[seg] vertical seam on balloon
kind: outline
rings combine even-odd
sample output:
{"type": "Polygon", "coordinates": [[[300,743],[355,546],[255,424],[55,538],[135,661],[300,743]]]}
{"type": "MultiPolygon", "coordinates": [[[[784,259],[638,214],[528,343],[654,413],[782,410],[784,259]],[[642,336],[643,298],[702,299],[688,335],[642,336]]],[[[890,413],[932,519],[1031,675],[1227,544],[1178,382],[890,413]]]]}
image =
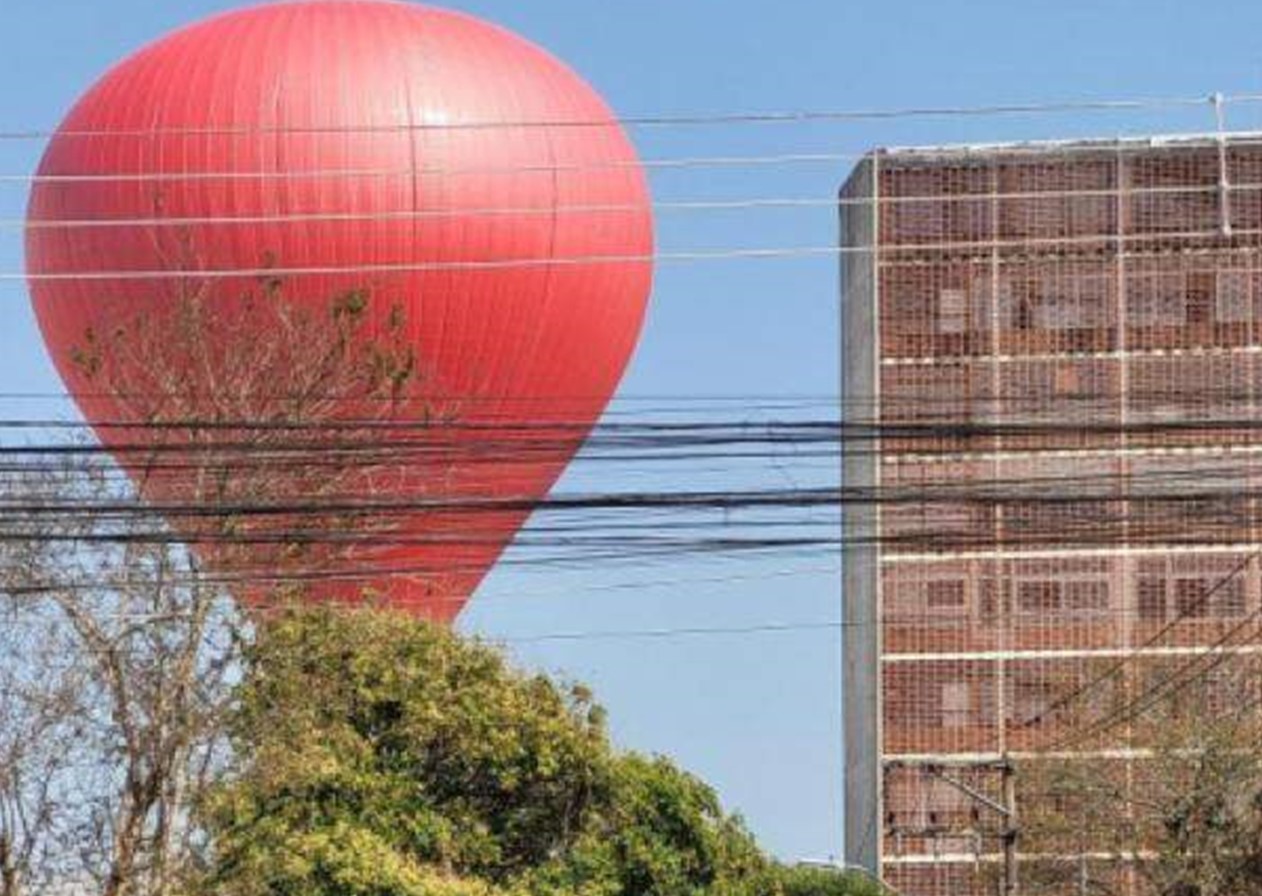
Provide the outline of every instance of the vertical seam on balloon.
{"type": "MultiPolygon", "coordinates": [[[[402,75],[408,130],[408,141],[411,187],[411,213],[410,240],[407,249],[407,256],[414,260],[419,245],[420,207],[418,168],[419,160],[417,145],[419,134],[415,121],[411,71],[404,68],[402,75]]],[[[410,288],[407,300],[409,317],[415,315],[415,320],[409,320],[408,329],[419,337],[421,330],[420,320],[423,310],[423,298],[419,295],[415,295],[410,288]]],[[[424,277],[411,277],[404,282],[423,283],[424,277]]],[[[399,28],[405,27],[400,23],[399,28]]]]}
{"type": "MultiPolygon", "coordinates": [[[[207,80],[208,90],[206,102],[209,108],[205,110],[197,110],[209,115],[212,122],[222,113],[225,117],[224,122],[232,124],[239,91],[242,67],[240,54],[222,52],[208,71],[207,80]],[[215,90],[214,86],[222,83],[224,70],[230,70],[229,61],[234,63],[232,88],[224,101],[221,90],[215,90]],[[225,106],[222,112],[216,107],[222,102],[225,106]]],[[[211,133],[205,137],[200,153],[191,153],[187,144],[183,145],[182,168],[187,169],[189,156],[202,155],[204,167],[225,167],[231,171],[237,162],[237,144],[229,135],[217,141],[211,133]]],[[[191,195],[194,207],[213,208],[215,204],[211,197],[223,203],[226,209],[235,208],[240,191],[239,183],[234,179],[217,189],[203,181],[187,185],[183,190],[186,204],[191,195]]],[[[223,238],[217,228],[199,228],[207,242],[199,247],[196,243],[190,244],[194,256],[198,252],[212,253],[223,238]]],[[[232,46],[236,47],[245,41],[250,22],[238,21],[225,25],[232,46]]],[[[196,259],[189,259],[189,264],[196,264],[196,259]]],[[[214,266],[214,259],[208,258],[210,265],[214,266]]],[[[221,289],[214,289],[214,293],[223,293],[221,289]]]]}
{"type": "MultiPolygon", "coordinates": [[[[418,32],[417,70],[422,104],[430,98],[441,106],[444,98],[437,93],[438,78],[433,77],[431,61],[435,54],[433,32],[436,27],[433,13],[424,10],[418,14],[415,26],[418,32]]],[[[446,333],[452,312],[455,271],[435,271],[435,276],[421,276],[416,279],[421,283],[435,286],[434,293],[437,300],[434,305],[438,325],[428,341],[433,347],[436,356],[446,356],[446,333]]],[[[420,230],[427,226],[444,238],[444,242],[431,242],[432,237],[427,237],[421,257],[427,261],[442,260],[441,251],[456,219],[452,218],[437,224],[424,224],[418,220],[413,223],[420,230]]],[[[430,147],[437,145],[442,150],[436,154],[442,163],[451,156],[450,147],[454,141],[441,130],[433,130],[423,127],[413,129],[412,145],[423,138],[430,147]]],[[[449,202],[447,185],[440,174],[432,181],[431,192],[445,205],[449,202]]],[[[421,125],[426,124],[426,116],[421,114],[421,125]]],[[[419,174],[414,167],[412,174],[415,180],[419,174]]],[[[419,195],[414,192],[420,210],[419,195]]]]}
{"type": "MultiPolygon", "coordinates": [[[[285,138],[281,117],[282,103],[286,71],[283,53],[277,69],[272,91],[271,113],[273,134],[271,138],[272,150],[273,170],[278,173],[282,171],[284,163],[282,149],[285,138]]],[[[287,182],[277,181],[274,202],[278,216],[288,215],[288,192],[290,188],[287,182]]],[[[284,232],[284,227],[276,229],[278,236],[284,232]]]]}
{"type": "MultiPolygon", "coordinates": [[[[412,99],[409,74],[406,70],[406,60],[401,59],[397,47],[388,39],[378,41],[379,31],[405,27],[406,22],[393,22],[393,15],[388,19],[375,19],[371,28],[366,25],[355,34],[365,48],[377,42],[390,48],[391,58],[387,61],[391,70],[403,72],[400,78],[408,128],[403,134],[407,142],[409,162],[411,166],[409,191],[412,213],[409,227],[410,239],[404,251],[406,259],[412,260],[417,238],[416,201],[417,183],[415,174],[416,156],[414,120],[411,107],[412,99]]],[[[387,206],[392,207],[396,190],[389,181],[368,186],[371,198],[367,207],[377,208],[383,196],[388,197],[387,206]]],[[[399,547],[382,546],[377,548],[363,548],[358,555],[361,559],[381,563],[382,559],[398,555],[399,547]]],[[[391,602],[408,599],[400,597],[400,592],[407,592],[410,576],[399,579],[392,578],[383,587],[383,592],[391,602]]],[[[380,151],[383,140],[389,141],[389,134],[376,138],[368,134],[364,144],[371,148],[370,155],[380,151]]],[[[404,297],[410,317],[419,305],[413,299],[410,289],[404,297]]],[[[379,335],[379,315],[373,315],[374,339],[379,335]]],[[[393,251],[395,237],[382,240],[389,251],[393,251]]],[[[402,278],[405,284],[415,280],[415,276],[402,278]]],[[[388,107],[383,122],[391,120],[388,107]]],[[[384,283],[398,282],[390,278],[383,278],[384,283]]],[[[353,152],[348,157],[357,158],[353,152]]],[[[389,152],[393,158],[393,146],[389,152]]],[[[369,224],[370,233],[374,225],[369,224]]]]}
{"type": "MultiPolygon", "coordinates": [[[[453,300],[445,303],[443,341],[445,342],[448,321],[454,322],[454,332],[459,340],[453,353],[460,371],[470,370],[471,374],[459,376],[462,388],[475,403],[473,414],[483,414],[488,406],[482,399],[486,394],[483,385],[487,378],[485,369],[479,371],[476,359],[487,356],[487,327],[475,327],[468,297],[480,293],[469,285],[482,279],[482,274],[474,273],[472,277],[461,276],[462,272],[451,270],[446,280],[453,300]]],[[[494,256],[489,250],[494,244],[493,240],[486,240],[484,230],[495,226],[493,222],[471,222],[464,212],[471,200],[467,192],[456,190],[457,201],[460,208],[458,240],[451,256],[464,259],[494,256]]],[[[501,139],[506,135],[494,129],[464,131],[458,128],[450,132],[448,147],[472,147],[471,157],[481,160],[494,158],[486,153],[489,138],[497,134],[501,139]]],[[[459,53],[480,63],[486,62],[479,35],[453,29],[452,43],[460,43],[459,53]]],[[[452,92],[450,81],[451,61],[444,60],[447,78],[444,84],[448,93],[454,93],[456,100],[467,99],[472,91],[474,97],[484,75],[483,66],[478,65],[468,83],[452,92]]],[[[461,112],[460,123],[478,119],[481,112],[461,112]]],[[[495,205],[495,200],[488,195],[485,200],[473,199],[495,205]]],[[[502,283],[492,275],[487,278],[492,283],[502,283]]],[[[489,183],[496,183],[497,179],[491,174],[489,183]]],[[[484,188],[488,180],[479,178],[484,188]]],[[[494,289],[486,291],[494,297],[494,289]]],[[[459,158],[458,150],[451,157],[459,158]]]]}
{"type": "MultiPolygon", "coordinates": [[[[538,129],[543,137],[548,165],[547,172],[551,181],[549,237],[547,251],[543,258],[552,259],[556,253],[559,218],[558,210],[561,185],[558,156],[551,126],[538,129]]],[[[550,261],[544,268],[543,301],[539,311],[539,319],[526,322],[527,326],[533,324],[534,334],[527,351],[521,353],[524,368],[531,367],[539,353],[546,329],[544,322],[548,316],[555,286],[556,266],[550,261]]],[[[523,396],[515,396],[519,407],[497,408],[497,416],[506,410],[510,418],[515,414],[521,414],[523,406],[527,413],[537,413],[540,405],[533,403],[520,404],[523,396]]],[[[549,91],[555,89],[555,84],[550,77],[547,82],[549,91]]]]}
{"type": "MultiPolygon", "coordinates": [[[[553,138],[553,128],[544,127],[543,132],[551,182],[551,206],[549,240],[546,258],[553,259],[557,249],[557,233],[559,221],[558,208],[561,187],[560,182],[559,163],[553,138]]],[[[532,361],[539,352],[539,348],[546,330],[545,323],[550,314],[556,275],[556,265],[550,261],[545,270],[543,302],[539,312],[540,320],[534,321],[535,335],[528,359],[532,361]]],[[[550,83],[550,89],[556,86],[550,83]]]]}
{"type": "MultiPolygon", "coordinates": [[[[165,161],[161,148],[162,141],[159,134],[163,126],[162,114],[171,112],[164,104],[165,96],[160,96],[158,100],[153,101],[154,89],[150,78],[156,75],[161,78],[167,66],[161,56],[155,55],[138,70],[132,69],[132,80],[143,86],[142,101],[149,102],[147,136],[137,141],[136,171],[164,171],[165,161]]],[[[138,210],[143,214],[158,217],[164,201],[165,187],[155,184],[152,189],[157,198],[153,207],[149,207],[150,197],[142,182],[138,180],[139,203],[138,210]]],[[[160,230],[155,226],[149,235],[156,253],[158,263],[162,263],[162,248],[160,230]]],[[[121,304],[124,309],[139,309],[144,306],[131,298],[124,298],[121,304]]],[[[155,291],[161,302],[166,290],[159,286],[155,291]]],[[[95,248],[98,253],[102,243],[97,242],[95,248]]],[[[137,293],[148,292],[138,288],[137,293]]],[[[142,488],[141,483],[137,483],[137,489],[142,488]]],[[[119,164],[115,158],[113,165],[119,164]]],[[[123,192],[131,192],[128,187],[123,192]]],[[[130,198],[126,205],[131,206],[130,198]]],[[[107,293],[113,290],[101,290],[107,293]]]]}
{"type": "MultiPolygon", "coordinates": [[[[425,71],[428,67],[428,36],[425,31],[424,11],[417,13],[409,9],[398,27],[420,30],[420,50],[414,62],[404,54],[403,84],[405,101],[408,106],[408,146],[411,186],[411,239],[408,248],[409,257],[424,260],[424,254],[419,254],[422,243],[423,223],[418,212],[422,209],[422,192],[423,180],[419,176],[419,165],[423,163],[419,145],[425,134],[416,121],[416,104],[423,101],[423,96],[416,96],[413,87],[413,76],[419,76],[419,87],[425,90],[425,71]]],[[[430,278],[419,273],[404,280],[408,287],[409,327],[415,345],[424,346],[422,319],[424,314],[425,298],[421,290],[428,287],[430,278]]],[[[415,599],[417,606],[428,607],[425,599],[434,587],[434,574],[420,574],[408,578],[410,595],[404,601],[415,599]]],[[[417,520],[414,525],[423,535],[427,530],[428,520],[417,520]]],[[[423,401],[433,387],[422,382],[420,389],[423,401]]],[[[423,472],[419,482],[428,483],[427,473],[423,472]]],[[[420,364],[427,365],[427,358],[421,357],[420,364]]],[[[440,343],[433,343],[436,351],[440,351],[440,343]]],[[[429,551],[425,551],[424,557],[429,557],[429,551]]]]}

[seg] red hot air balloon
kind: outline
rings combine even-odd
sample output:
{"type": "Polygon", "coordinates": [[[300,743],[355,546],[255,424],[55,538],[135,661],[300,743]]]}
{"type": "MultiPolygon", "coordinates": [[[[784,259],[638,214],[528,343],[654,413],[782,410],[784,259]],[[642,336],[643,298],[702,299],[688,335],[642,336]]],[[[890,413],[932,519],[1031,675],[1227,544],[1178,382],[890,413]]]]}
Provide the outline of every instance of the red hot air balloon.
{"type": "MultiPolygon", "coordinates": [[[[314,598],[356,599],[366,593],[433,618],[452,619],[577,450],[611,397],[638,339],[651,282],[652,224],[644,173],[624,132],[598,95],[562,63],[521,37],[466,15],[396,2],[319,0],[268,5],[221,15],[163,37],[110,70],[70,111],[45,152],[28,208],[27,265],[34,306],[47,346],[85,416],[145,496],[212,567],[246,543],[254,560],[244,597],[262,594],[259,566],[283,580],[305,581],[314,598]],[[307,364],[294,316],[320,321],[332,307],[358,315],[347,356],[381,360],[374,340],[386,340],[414,375],[373,437],[371,465],[350,449],[344,455],[365,469],[336,495],[317,488],[332,476],[313,461],[313,437],[288,428],[259,449],[245,420],[215,442],[189,420],[224,423],[226,398],[252,371],[285,386],[286,366],[307,364]],[[187,484],[206,457],[226,468],[262,454],[292,468],[250,501],[273,512],[245,518],[232,532],[261,535],[236,541],[203,521],[228,511],[180,505],[217,498],[187,484]],[[152,359],[189,315],[190,302],[203,329],[177,372],[184,417],[173,413],[152,359]],[[352,546],[333,553],[272,546],[298,531],[343,537],[352,546]],[[356,540],[347,515],[365,519],[370,507],[377,535],[356,540]],[[317,508],[329,508],[319,526],[306,526],[317,508]]],[[[356,430],[379,396],[356,393],[324,407],[320,440],[354,417],[356,430]]],[[[339,459],[342,445],[320,443],[319,457],[339,459]]],[[[269,404],[260,413],[295,424],[269,404]]]]}

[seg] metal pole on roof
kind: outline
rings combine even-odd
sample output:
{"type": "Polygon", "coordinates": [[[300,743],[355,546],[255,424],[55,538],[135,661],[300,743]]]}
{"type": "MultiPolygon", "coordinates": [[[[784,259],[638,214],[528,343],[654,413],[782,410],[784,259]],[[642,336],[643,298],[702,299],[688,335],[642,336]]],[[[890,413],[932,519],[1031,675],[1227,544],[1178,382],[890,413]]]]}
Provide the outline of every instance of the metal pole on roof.
{"type": "Polygon", "coordinates": [[[1209,97],[1214,110],[1218,150],[1219,176],[1220,231],[1223,236],[1230,236],[1232,231],[1230,195],[1231,188],[1228,169],[1227,144],[1225,121],[1225,100],[1222,92],[1216,92],[1209,97]]]}

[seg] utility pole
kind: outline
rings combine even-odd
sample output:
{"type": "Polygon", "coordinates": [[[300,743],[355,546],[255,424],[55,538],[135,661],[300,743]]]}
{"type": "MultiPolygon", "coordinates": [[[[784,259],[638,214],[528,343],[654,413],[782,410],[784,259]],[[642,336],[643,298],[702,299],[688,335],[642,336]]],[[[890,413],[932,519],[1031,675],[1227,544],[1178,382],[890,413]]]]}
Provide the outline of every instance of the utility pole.
{"type": "Polygon", "coordinates": [[[979,805],[997,814],[1001,820],[999,835],[1001,846],[1001,875],[998,882],[1000,896],[1019,896],[1019,869],[1018,852],[1020,831],[1018,820],[1016,780],[1016,766],[1008,755],[1004,754],[998,762],[987,762],[972,764],[973,769],[987,767],[998,771],[1001,780],[997,799],[979,790],[971,784],[947,773],[943,765],[931,763],[922,766],[923,773],[944,783],[963,794],[979,805]]]}
{"type": "Polygon", "coordinates": [[[1003,884],[1005,896],[1015,896],[1018,892],[1018,848],[1019,830],[1017,820],[1016,777],[1015,766],[1006,754],[1001,764],[1003,810],[1001,814],[1003,820],[1002,837],[1003,863],[1003,884]]]}

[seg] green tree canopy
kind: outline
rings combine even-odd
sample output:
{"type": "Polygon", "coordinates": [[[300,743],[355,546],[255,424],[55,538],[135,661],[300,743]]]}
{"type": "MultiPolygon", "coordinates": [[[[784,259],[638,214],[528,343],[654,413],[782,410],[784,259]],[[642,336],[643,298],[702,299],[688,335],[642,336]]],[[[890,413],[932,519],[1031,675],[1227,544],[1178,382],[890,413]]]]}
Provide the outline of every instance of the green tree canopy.
{"type": "Polygon", "coordinates": [[[320,609],[294,610],[263,622],[247,658],[232,730],[239,763],[210,798],[203,813],[212,844],[206,889],[227,896],[547,896],[804,896],[842,893],[836,875],[819,876],[778,866],[760,851],[739,819],[724,813],[712,789],[664,759],[617,753],[610,745],[600,709],[582,686],[562,690],[547,678],[515,670],[496,649],[401,614],[320,609]]]}

